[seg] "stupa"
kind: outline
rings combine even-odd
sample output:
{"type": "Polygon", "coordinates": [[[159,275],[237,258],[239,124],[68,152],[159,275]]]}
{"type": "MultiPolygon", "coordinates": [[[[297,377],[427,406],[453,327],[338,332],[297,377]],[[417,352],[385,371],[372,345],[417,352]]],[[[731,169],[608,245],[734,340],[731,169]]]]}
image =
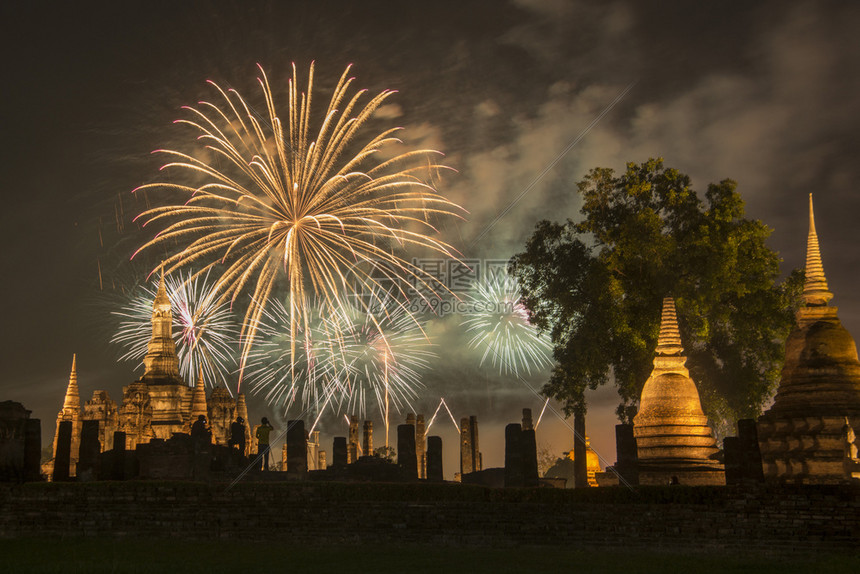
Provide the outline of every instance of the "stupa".
{"type": "Polygon", "coordinates": [[[698,391],[686,367],[673,298],[665,298],[663,302],[661,324],[653,370],[643,388],[640,399],[640,409],[633,422],[638,454],[639,478],[640,484],[686,484],[690,485],[725,484],[724,467],[713,457],[718,451],[712,431],[702,410],[698,391]]]}
{"type": "Polygon", "coordinates": [[[139,382],[146,384],[152,409],[151,428],[155,438],[169,439],[174,432],[183,432],[191,406],[193,391],[179,375],[179,361],[172,335],[173,321],[171,303],[166,290],[163,266],[152,314],[152,333],[146,354],[143,360],[145,371],[139,382]]]}
{"type": "MultiPolygon", "coordinates": [[[[82,425],[81,418],[81,404],[77,380],[76,357],[74,354],[67,388],[62,407],[58,413],[57,418],[57,424],[53,441],[52,452],[56,452],[60,423],[64,421],[70,421],[72,424],[72,435],[70,465],[70,473],[75,474],[80,442],[80,434],[82,425]]],[[[52,461],[44,470],[47,475],[51,474],[53,467],[52,461]]]]}
{"type": "Polygon", "coordinates": [[[787,340],[785,361],[779,386],[772,406],[758,420],[758,434],[765,478],[769,480],[824,484],[850,481],[850,474],[846,470],[846,439],[851,434],[846,428],[860,429],[860,365],[854,340],[841,323],[837,315],[837,308],[827,304],[834,296],[829,290],[823,268],[815,225],[811,193],[809,199],[809,230],[807,246],[806,273],[802,305],[796,314],[797,324],[787,340]]]}

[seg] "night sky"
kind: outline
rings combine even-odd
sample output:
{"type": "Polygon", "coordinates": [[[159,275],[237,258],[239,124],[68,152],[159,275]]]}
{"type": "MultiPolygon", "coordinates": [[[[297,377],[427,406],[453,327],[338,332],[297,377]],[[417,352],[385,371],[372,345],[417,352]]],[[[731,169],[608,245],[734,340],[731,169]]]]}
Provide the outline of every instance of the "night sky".
{"type": "MultiPolygon", "coordinates": [[[[671,166],[689,174],[701,195],[711,181],[736,179],[750,218],[761,219],[774,230],[769,244],[783,257],[783,273],[803,265],[807,228],[807,194],[813,192],[825,270],[845,327],[860,334],[860,278],[858,272],[860,149],[860,7],[836,2],[620,2],[594,3],[542,0],[410,3],[371,1],[358,2],[5,2],[0,10],[4,64],[0,132],[2,140],[2,255],[4,316],[2,400],[18,400],[43,420],[43,443],[51,440],[73,353],[77,353],[82,401],[102,387],[119,400],[122,387],[140,375],[108,344],[117,283],[136,279],[158,263],[152,258],[130,267],[128,257],[144,238],[131,219],[146,207],[130,190],[157,179],[160,160],[149,153],[189,135],[171,123],[182,115],[180,107],[208,95],[207,78],[254,95],[257,62],[264,66],[274,87],[285,85],[293,61],[303,77],[314,60],[322,94],[351,62],[358,87],[399,90],[384,115],[405,128],[401,135],[409,146],[441,149],[458,173],[443,180],[438,189],[470,211],[467,223],[445,226],[443,236],[469,258],[506,259],[519,250],[538,220],[580,216],[575,184],[591,167],[615,167],[660,156],[671,166]],[[483,232],[527,187],[530,191],[483,236],[483,232]],[[582,132],[605,110],[606,114],[589,132],[582,132]],[[581,139],[556,162],[561,152],[581,135],[581,139]]],[[[443,394],[458,417],[478,414],[486,467],[503,464],[502,424],[518,421],[522,406],[540,410],[541,402],[518,380],[476,367],[464,353],[444,354],[439,370],[454,376],[428,377],[428,390],[416,406],[429,416],[443,394]]],[[[605,388],[591,398],[589,429],[593,444],[610,463],[614,461],[614,391],[605,388]]],[[[558,421],[548,421],[542,441],[556,454],[573,447],[571,434],[558,421]]],[[[453,472],[456,438],[450,420],[441,435],[446,442],[446,474],[453,472]]],[[[548,375],[540,372],[525,381],[538,389],[548,375]]]]}

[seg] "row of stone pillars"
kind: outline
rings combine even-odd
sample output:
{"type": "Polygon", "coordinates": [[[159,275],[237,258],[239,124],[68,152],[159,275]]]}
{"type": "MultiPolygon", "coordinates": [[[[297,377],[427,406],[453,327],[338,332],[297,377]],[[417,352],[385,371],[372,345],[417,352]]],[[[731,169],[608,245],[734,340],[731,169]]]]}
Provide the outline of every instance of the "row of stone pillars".
{"type": "MultiPolygon", "coordinates": [[[[124,480],[126,465],[126,433],[121,431],[115,431],[113,437],[112,461],[110,470],[100,468],[100,458],[101,450],[99,420],[82,420],[81,425],[81,431],[76,476],[78,481],[90,481],[102,478],[108,478],[112,480],[124,480]]],[[[56,448],[53,471],[51,479],[55,482],[62,482],[71,480],[70,472],[73,423],[69,421],[60,421],[58,427],[56,448]]]]}
{"type": "MultiPolygon", "coordinates": [[[[408,477],[438,481],[443,481],[442,452],[442,437],[434,436],[426,437],[426,427],[424,415],[409,413],[406,418],[406,424],[397,425],[397,464],[402,467],[408,477]]],[[[357,462],[361,456],[373,456],[373,421],[364,421],[361,449],[359,451],[359,420],[353,415],[350,419],[348,437],[335,437],[333,444],[333,465],[338,468],[357,462]]]]}

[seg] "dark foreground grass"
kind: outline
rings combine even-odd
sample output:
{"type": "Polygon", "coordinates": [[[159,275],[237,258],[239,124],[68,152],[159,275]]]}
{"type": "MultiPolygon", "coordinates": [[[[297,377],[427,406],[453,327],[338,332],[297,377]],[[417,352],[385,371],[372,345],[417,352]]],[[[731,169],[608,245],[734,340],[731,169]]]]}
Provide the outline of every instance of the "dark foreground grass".
{"type": "Polygon", "coordinates": [[[856,554],[820,554],[800,557],[748,555],[734,551],[701,553],[612,549],[576,550],[545,547],[507,548],[452,548],[373,546],[298,546],[287,541],[281,543],[119,539],[28,539],[0,540],[0,571],[14,573],[135,573],[219,574],[235,572],[349,574],[407,572],[411,574],[460,572],[467,573],[616,573],[630,574],[655,572],[668,573],[785,573],[789,572],[860,573],[860,557],[856,554]]]}

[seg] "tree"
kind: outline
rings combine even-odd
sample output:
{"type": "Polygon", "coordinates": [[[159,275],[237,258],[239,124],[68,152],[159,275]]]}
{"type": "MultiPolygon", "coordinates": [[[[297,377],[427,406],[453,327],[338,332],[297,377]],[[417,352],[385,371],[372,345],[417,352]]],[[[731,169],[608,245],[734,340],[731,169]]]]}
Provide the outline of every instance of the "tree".
{"type": "Polygon", "coordinates": [[[583,200],[582,221],[565,223],[539,222],[524,251],[511,258],[510,270],[518,279],[534,324],[551,333],[556,365],[543,393],[564,403],[566,414],[585,413],[584,391],[614,380],[622,400],[617,412],[622,421],[629,422],[635,413],[642,386],[650,373],[659,327],[662,298],[674,296],[690,372],[697,384],[706,414],[723,429],[739,418],[756,416],[775,388],[784,356],[784,341],[793,323],[802,287],[802,272],[796,270],[779,282],[779,256],[764,243],[772,231],[760,221],[744,219],[744,204],[731,180],[709,185],[703,203],[691,187],[690,177],[664,166],[660,158],[639,165],[631,163],[620,177],[608,168],[595,168],[577,185],[583,200]]]}

